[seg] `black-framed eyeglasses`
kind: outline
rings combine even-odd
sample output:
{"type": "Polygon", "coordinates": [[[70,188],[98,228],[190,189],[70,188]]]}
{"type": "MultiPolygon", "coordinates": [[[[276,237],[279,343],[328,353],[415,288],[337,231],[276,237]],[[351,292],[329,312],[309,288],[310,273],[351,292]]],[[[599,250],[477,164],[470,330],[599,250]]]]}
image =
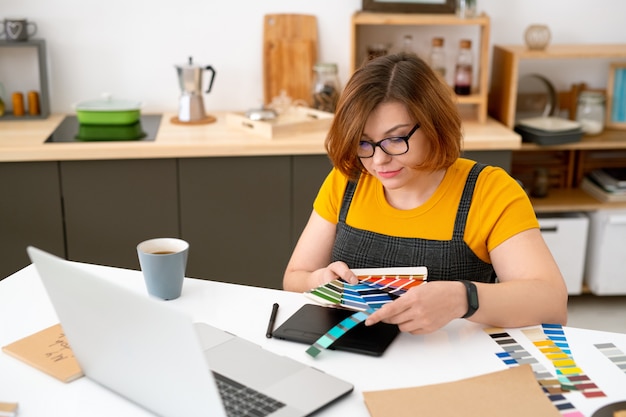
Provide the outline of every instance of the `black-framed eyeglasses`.
{"type": "Polygon", "coordinates": [[[420,124],[418,122],[406,136],[392,137],[386,138],[376,142],[372,142],[361,140],[358,145],[357,154],[358,158],[368,158],[373,157],[376,147],[380,147],[387,155],[395,156],[405,154],[409,149],[408,141],[413,134],[420,128],[420,124]]]}

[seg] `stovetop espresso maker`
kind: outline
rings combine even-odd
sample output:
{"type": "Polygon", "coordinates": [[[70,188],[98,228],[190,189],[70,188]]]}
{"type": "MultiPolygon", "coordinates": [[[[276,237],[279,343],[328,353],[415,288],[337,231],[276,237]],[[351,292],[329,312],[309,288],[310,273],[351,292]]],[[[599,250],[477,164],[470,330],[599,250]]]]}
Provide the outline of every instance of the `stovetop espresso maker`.
{"type": "Polygon", "coordinates": [[[203,96],[203,74],[205,70],[211,73],[210,79],[207,90],[204,93],[210,93],[216,73],[212,66],[201,66],[193,64],[193,58],[189,57],[188,63],[184,65],[176,65],[177,73],[181,90],[181,95],[179,104],[178,121],[183,122],[203,122],[207,117],[204,107],[203,96]]]}

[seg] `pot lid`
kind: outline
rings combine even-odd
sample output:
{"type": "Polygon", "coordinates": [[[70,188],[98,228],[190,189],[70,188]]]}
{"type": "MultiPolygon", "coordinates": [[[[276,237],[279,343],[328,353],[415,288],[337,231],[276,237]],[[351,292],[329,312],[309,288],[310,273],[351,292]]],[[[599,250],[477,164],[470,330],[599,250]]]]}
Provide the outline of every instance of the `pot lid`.
{"type": "Polygon", "coordinates": [[[195,64],[192,56],[189,56],[188,59],[187,63],[176,65],[175,66],[176,68],[185,69],[201,69],[203,68],[202,65],[195,64]]]}
{"type": "Polygon", "coordinates": [[[136,101],[115,99],[108,95],[107,95],[100,99],[89,100],[80,102],[74,106],[76,110],[97,111],[118,111],[137,110],[141,108],[141,103],[136,101]]]}

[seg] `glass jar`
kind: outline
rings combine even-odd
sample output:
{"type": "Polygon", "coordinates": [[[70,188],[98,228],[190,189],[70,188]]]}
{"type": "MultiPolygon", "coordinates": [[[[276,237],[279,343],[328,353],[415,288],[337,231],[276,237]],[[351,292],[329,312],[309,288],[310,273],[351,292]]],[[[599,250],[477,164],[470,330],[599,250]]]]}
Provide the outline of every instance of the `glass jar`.
{"type": "Polygon", "coordinates": [[[582,130],[589,135],[595,135],[600,133],[604,130],[605,114],[605,97],[604,93],[596,91],[582,91],[579,95],[577,109],[577,120],[581,125],[582,130]]]}
{"type": "Polygon", "coordinates": [[[413,36],[408,34],[403,37],[402,48],[402,52],[407,53],[415,53],[414,47],[413,44],[413,36]]]}
{"type": "Polygon", "coordinates": [[[460,41],[460,49],[456,61],[454,77],[454,90],[457,95],[470,95],[472,89],[473,67],[473,58],[471,48],[471,40],[464,39],[460,41]]]}
{"type": "Polygon", "coordinates": [[[431,48],[429,56],[429,63],[432,69],[441,76],[443,80],[446,80],[446,58],[444,48],[444,38],[440,37],[436,37],[432,39],[431,48]]]}
{"type": "Polygon", "coordinates": [[[338,75],[337,65],[333,63],[319,63],[314,66],[315,75],[314,79],[312,95],[312,104],[313,108],[323,111],[334,113],[335,111],[340,92],[340,85],[338,75]]]}
{"type": "Polygon", "coordinates": [[[463,18],[474,18],[477,14],[477,9],[476,0],[456,0],[456,13],[458,17],[463,18]]]}

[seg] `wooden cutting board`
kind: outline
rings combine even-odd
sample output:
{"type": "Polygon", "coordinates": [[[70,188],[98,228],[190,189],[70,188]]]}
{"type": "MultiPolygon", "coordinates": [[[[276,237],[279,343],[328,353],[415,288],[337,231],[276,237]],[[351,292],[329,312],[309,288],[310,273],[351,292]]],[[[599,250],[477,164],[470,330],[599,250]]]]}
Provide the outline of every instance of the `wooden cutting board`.
{"type": "Polygon", "coordinates": [[[311,15],[289,14],[270,14],[265,16],[264,25],[263,65],[264,85],[264,98],[265,104],[269,104],[274,97],[278,97],[283,89],[292,100],[304,100],[311,105],[311,91],[313,80],[313,67],[317,60],[318,38],[316,17],[311,15]]]}

